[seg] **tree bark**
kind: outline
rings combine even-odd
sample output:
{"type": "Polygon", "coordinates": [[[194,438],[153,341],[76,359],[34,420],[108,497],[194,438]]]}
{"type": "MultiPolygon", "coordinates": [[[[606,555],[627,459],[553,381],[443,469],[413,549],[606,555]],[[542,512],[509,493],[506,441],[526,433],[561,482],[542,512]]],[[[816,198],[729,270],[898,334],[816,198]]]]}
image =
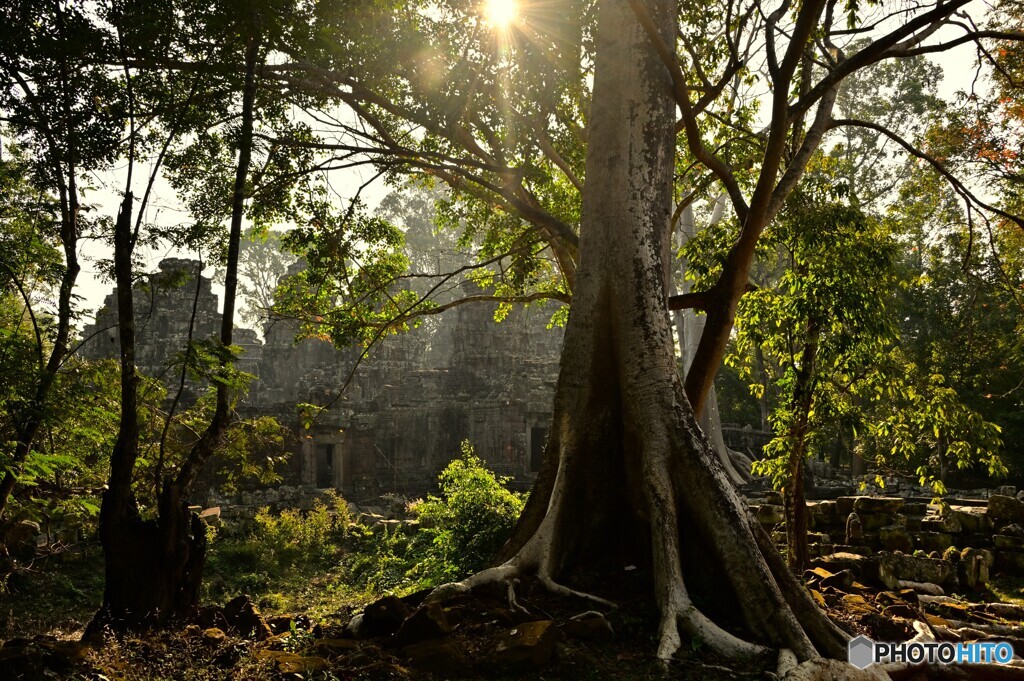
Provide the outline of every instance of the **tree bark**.
{"type": "Polygon", "coordinates": [[[128,191],[115,222],[114,263],[117,293],[121,380],[121,414],[118,435],[111,457],[110,479],[101,506],[99,533],[105,560],[105,584],[102,605],[86,629],[85,637],[91,639],[101,637],[105,629],[142,629],[185,618],[193,613],[198,603],[201,572],[193,569],[202,562],[206,547],[205,528],[183,500],[165,492],[158,499],[157,519],[142,519],[132,486],[134,467],[139,454],[138,394],[138,376],[135,364],[135,328],[132,267],[134,244],[132,221],[132,193],[128,191]]]}
{"type": "MultiPolygon", "coordinates": [[[[70,93],[70,77],[66,63],[62,63],[60,71],[66,97],[61,103],[65,118],[64,122],[67,132],[66,149],[63,153],[55,140],[46,134],[48,153],[53,157],[52,168],[57,184],[61,214],[60,240],[64,252],[65,262],[58,294],[56,330],[49,356],[41,371],[36,390],[31,401],[23,414],[16,416],[17,441],[10,465],[0,481],[0,519],[4,515],[11,495],[17,484],[17,474],[31,452],[46,415],[49,393],[68,354],[72,323],[73,292],[81,269],[77,249],[80,229],[79,216],[80,207],[77,184],[77,152],[75,131],[71,124],[70,105],[67,101],[74,96],[70,93]]],[[[45,350],[39,347],[40,355],[45,350]]]]}
{"type": "MultiPolygon", "coordinates": [[[[753,662],[768,657],[772,648],[790,648],[799,659],[845,655],[845,636],[815,606],[751,516],[699,428],[677,370],[666,293],[666,267],[674,150],[674,108],[669,75],[627,4],[611,0],[599,4],[595,75],[576,289],[567,324],[545,463],[523,516],[503,554],[504,563],[449,588],[462,589],[528,572],[557,593],[577,593],[554,580],[571,576],[575,567],[646,565],[661,616],[659,658],[671,659],[686,634],[721,656],[753,662]],[[725,612],[703,613],[690,599],[685,574],[711,575],[731,603],[732,621],[725,612]]],[[[674,44],[672,1],[650,0],[644,4],[669,45],[674,44]]]]}

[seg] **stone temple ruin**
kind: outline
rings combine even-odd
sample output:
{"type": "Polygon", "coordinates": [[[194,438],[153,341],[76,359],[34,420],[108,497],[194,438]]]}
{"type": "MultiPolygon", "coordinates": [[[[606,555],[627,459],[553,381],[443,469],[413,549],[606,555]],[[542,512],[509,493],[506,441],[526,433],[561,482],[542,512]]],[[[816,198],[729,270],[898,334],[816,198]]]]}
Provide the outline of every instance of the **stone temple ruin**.
{"type": "MultiPolygon", "coordinates": [[[[239,367],[256,377],[240,410],[242,416],[273,415],[292,430],[291,455],[282,473],[283,483],[272,499],[265,492],[255,503],[281,501],[315,489],[334,488],[350,499],[369,499],[385,493],[418,494],[434,486],[438,472],[459,452],[461,441],[468,439],[494,472],[513,478],[513,486],[528,487],[539,467],[550,415],[562,337],[561,328],[547,329],[552,308],[515,309],[500,325],[493,322],[494,305],[478,303],[454,307],[414,331],[387,338],[360,364],[342,398],[335,399],[355,366],[362,348],[339,348],[315,338],[295,343],[295,327],[287,322],[270,323],[262,341],[252,329],[236,329],[234,341],[245,349],[239,367]],[[301,427],[296,408],[299,402],[330,406],[308,431],[301,427]]],[[[167,368],[186,343],[193,304],[196,309],[193,338],[204,339],[219,334],[220,314],[210,278],[203,277],[197,260],[164,259],[146,285],[136,288],[137,363],[141,371],[174,384],[178,373],[167,368]]],[[[83,355],[93,359],[117,357],[116,298],[112,292],[84,335],[83,355]]],[[[475,286],[466,282],[464,289],[475,293],[475,286]]],[[[192,400],[200,386],[190,385],[192,400]]]]}

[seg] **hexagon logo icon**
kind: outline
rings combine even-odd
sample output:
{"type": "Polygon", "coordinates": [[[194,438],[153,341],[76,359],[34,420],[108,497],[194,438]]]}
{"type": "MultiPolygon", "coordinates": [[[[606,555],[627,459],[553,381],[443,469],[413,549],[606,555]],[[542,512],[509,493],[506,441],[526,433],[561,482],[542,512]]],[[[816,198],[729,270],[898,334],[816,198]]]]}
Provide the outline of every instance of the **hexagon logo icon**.
{"type": "Polygon", "coordinates": [[[871,640],[864,636],[860,635],[850,641],[848,645],[848,662],[859,669],[864,669],[874,662],[873,656],[874,644],[871,640]]]}

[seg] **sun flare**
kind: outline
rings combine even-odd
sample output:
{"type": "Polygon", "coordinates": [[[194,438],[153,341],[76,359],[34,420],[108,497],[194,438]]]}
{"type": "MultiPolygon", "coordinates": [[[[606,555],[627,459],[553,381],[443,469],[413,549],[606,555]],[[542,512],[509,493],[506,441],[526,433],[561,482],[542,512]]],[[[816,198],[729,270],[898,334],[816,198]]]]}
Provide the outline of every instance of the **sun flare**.
{"type": "Polygon", "coordinates": [[[516,0],[485,0],[483,6],[483,14],[485,19],[490,26],[496,29],[506,29],[516,22],[519,16],[519,8],[516,0]]]}

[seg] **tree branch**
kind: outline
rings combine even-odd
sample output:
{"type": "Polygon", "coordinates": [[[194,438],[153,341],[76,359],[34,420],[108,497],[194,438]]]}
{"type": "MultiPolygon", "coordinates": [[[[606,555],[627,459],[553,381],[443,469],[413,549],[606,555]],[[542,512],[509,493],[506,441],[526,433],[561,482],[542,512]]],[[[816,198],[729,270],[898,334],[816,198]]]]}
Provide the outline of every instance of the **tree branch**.
{"type": "Polygon", "coordinates": [[[973,193],[937,159],[931,155],[919,149],[896,133],[880,125],[871,122],[854,119],[834,119],[829,127],[833,128],[845,126],[860,127],[876,131],[886,136],[912,155],[926,162],[949,183],[958,194],[967,201],[987,211],[1009,220],[1024,229],[1024,219],[981,200],[973,193]]]}

